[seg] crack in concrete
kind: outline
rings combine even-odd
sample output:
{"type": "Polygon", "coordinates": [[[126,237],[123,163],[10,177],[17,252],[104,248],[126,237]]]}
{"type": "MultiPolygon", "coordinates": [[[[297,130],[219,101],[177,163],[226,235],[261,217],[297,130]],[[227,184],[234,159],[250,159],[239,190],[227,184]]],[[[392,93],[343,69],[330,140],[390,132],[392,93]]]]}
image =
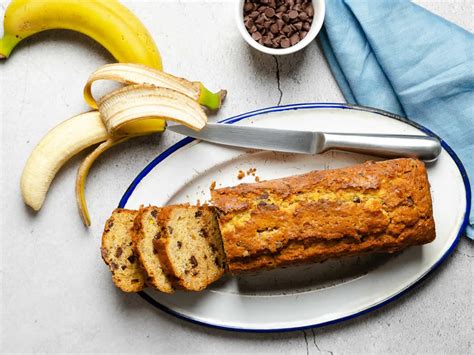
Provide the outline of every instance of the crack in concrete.
{"type": "Polygon", "coordinates": [[[319,353],[327,353],[333,355],[333,351],[329,350],[321,349],[320,348],[317,343],[316,341],[316,337],[315,332],[313,328],[311,328],[312,338],[313,336],[313,342],[316,349],[319,353]]]}
{"type": "Polygon", "coordinates": [[[316,342],[316,338],[315,333],[313,328],[311,328],[311,330],[313,338],[313,342],[316,348],[320,353],[321,351],[319,347],[316,342]]]}
{"type": "Polygon", "coordinates": [[[282,100],[283,92],[281,89],[280,80],[280,71],[279,62],[277,56],[273,55],[272,57],[274,58],[276,66],[276,74],[277,84],[277,88],[279,92],[279,97],[277,105],[278,106],[280,105],[282,100]]]}
{"type": "Polygon", "coordinates": [[[303,330],[303,332],[306,348],[306,354],[309,355],[309,349],[307,336],[305,330],[303,330]]]}

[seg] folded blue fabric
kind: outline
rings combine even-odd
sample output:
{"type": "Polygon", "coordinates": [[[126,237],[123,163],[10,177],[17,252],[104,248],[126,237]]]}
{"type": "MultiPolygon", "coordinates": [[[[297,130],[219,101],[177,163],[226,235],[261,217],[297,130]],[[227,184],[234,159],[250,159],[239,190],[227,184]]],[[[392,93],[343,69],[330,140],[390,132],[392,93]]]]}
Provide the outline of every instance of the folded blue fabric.
{"type": "MultiPolygon", "coordinates": [[[[443,138],[454,150],[465,166],[472,185],[474,178],[474,35],[434,14],[406,0],[327,0],[326,5],[325,27],[320,36],[321,44],[332,71],[347,101],[351,103],[379,108],[404,116],[425,126],[443,138]]],[[[474,240],[474,214],[471,207],[470,223],[465,233],[474,240]]]]}

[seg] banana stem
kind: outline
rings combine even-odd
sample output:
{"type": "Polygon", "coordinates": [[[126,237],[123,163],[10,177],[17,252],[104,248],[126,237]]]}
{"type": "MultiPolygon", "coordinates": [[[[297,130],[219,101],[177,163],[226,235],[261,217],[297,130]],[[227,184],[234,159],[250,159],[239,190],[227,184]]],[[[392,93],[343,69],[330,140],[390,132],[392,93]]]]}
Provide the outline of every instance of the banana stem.
{"type": "Polygon", "coordinates": [[[219,109],[222,103],[222,102],[226,96],[227,92],[226,90],[221,90],[217,93],[213,93],[206,88],[201,82],[200,85],[200,95],[198,100],[199,104],[200,104],[206,107],[211,110],[215,110],[219,109]]]}
{"type": "Polygon", "coordinates": [[[9,34],[5,34],[3,38],[0,39],[0,59],[4,59],[8,58],[12,51],[15,47],[21,40],[22,39],[9,34]]]}

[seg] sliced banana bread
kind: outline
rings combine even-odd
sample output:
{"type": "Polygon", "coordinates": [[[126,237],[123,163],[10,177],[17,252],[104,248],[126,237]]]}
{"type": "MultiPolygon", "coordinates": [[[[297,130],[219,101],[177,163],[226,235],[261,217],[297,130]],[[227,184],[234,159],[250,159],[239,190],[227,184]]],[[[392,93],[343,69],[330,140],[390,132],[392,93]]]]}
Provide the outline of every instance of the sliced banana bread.
{"type": "Polygon", "coordinates": [[[167,293],[174,293],[174,288],[168,276],[163,269],[162,264],[157,254],[155,239],[160,237],[161,233],[161,228],[157,221],[157,217],[161,208],[157,207],[150,206],[139,210],[134,222],[133,245],[136,253],[140,261],[148,275],[148,283],[155,287],[158,290],[167,293]]]}
{"type": "Polygon", "coordinates": [[[121,209],[116,209],[111,216],[106,222],[102,238],[101,254],[104,261],[109,267],[112,273],[112,279],[115,285],[125,292],[138,292],[144,288],[146,279],[146,274],[139,264],[134,252],[132,244],[132,228],[137,211],[121,209]]]}
{"type": "Polygon", "coordinates": [[[177,286],[186,290],[195,291],[203,290],[210,284],[220,278],[225,273],[225,257],[217,219],[216,210],[212,207],[206,205],[202,206],[176,205],[161,208],[158,214],[158,220],[162,228],[153,241],[155,245],[162,263],[168,274],[172,276],[177,286]]]}

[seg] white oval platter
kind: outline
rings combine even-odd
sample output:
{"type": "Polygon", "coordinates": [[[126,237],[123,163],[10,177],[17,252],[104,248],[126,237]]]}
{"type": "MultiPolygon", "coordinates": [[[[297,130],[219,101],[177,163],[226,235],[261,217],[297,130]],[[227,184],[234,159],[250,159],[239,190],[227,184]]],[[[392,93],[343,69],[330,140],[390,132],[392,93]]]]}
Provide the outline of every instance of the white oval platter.
{"type": "MultiPolygon", "coordinates": [[[[452,150],[443,141],[443,150],[437,162],[427,166],[431,188],[437,237],[435,241],[427,245],[411,248],[397,255],[370,255],[264,272],[239,277],[227,276],[201,293],[178,292],[168,295],[148,289],[139,295],[158,308],[184,319],[209,326],[242,331],[280,331],[301,329],[329,324],[351,318],[377,308],[397,298],[435,269],[455,247],[465,227],[469,210],[470,190],[463,166],[452,150]]],[[[214,180],[218,187],[254,181],[255,177],[250,175],[241,180],[237,178],[238,172],[254,168],[261,180],[283,177],[319,169],[330,169],[348,166],[377,158],[356,154],[333,152],[313,156],[257,151],[221,146],[185,138],[154,159],[134,180],[120,202],[120,207],[137,208],[143,204],[163,205],[187,202],[194,203],[198,200],[202,203],[209,199],[209,187],[214,180]]],[[[336,132],[408,134],[434,134],[425,128],[388,113],[372,109],[344,104],[322,104],[312,103],[272,107],[243,114],[223,121],[232,124],[274,128],[336,132]]]]}

